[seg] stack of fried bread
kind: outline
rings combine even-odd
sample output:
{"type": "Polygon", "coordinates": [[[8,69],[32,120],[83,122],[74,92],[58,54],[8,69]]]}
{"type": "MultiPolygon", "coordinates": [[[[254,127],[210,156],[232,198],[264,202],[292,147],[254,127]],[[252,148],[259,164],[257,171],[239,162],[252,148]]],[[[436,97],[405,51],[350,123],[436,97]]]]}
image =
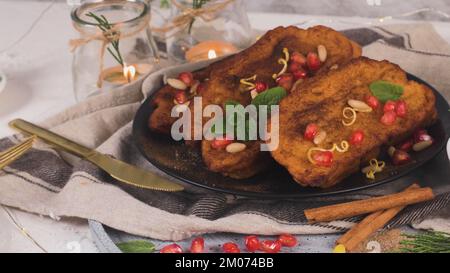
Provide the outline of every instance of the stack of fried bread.
{"type": "MultiPolygon", "coordinates": [[[[239,53],[214,63],[203,69],[192,73],[195,80],[201,83],[202,89],[191,96],[201,96],[204,107],[212,104],[222,106],[228,101],[232,100],[245,106],[251,103],[253,94],[242,85],[242,79],[250,79],[255,75],[258,82],[264,83],[268,89],[279,85],[285,87],[289,93],[280,103],[279,121],[280,127],[280,146],[270,153],[260,151],[261,140],[244,142],[246,149],[240,152],[231,153],[214,146],[214,141],[202,140],[201,145],[202,156],[206,167],[212,171],[238,179],[251,177],[275,164],[273,159],[287,169],[298,183],[304,186],[327,187],[334,185],[350,174],[358,170],[361,164],[374,157],[379,153],[380,147],[403,139],[419,127],[431,124],[436,118],[434,96],[430,90],[424,86],[406,79],[406,73],[397,66],[386,61],[380,62],[361,57],[361,47],[338,32],[323,26],[317,26],[305,30],[294,27],[280,27],[268,32],[249,48],[239,53]],[[358,118],[351,127],[342,126],[342,112],[349,99],[362,100],[370,93],[369,87],[371,83],[380,80],[388,81],[403,86],[404,90],[402,98],[408,106],[408,117],[397,120],[393,126],[385,126],[379,122],[382,110],[374,111],[370,113],[358,113],[358,118]],[[363,145],[349,149],[347,153],[335,153],[333,166],[326,167],[314,165],[307,155],[310,148],[318,145],[303,138],[306,125],[315,123],[328,132],[327,139],[318,146],[328,147],[347,139],[355,127],[364,130],[366,138],[363,145]],[[294,53],[310,57],[311,51],[320,57],[320,66],[310,69],[305,77],[295,77],[287,86],[280,83],[279,78],[274,77],[284,66],[278,61],[287,53],[292,57],[294,53]]],[[[156,107],[149,120],[149,126],[152,130],[170,135],[170,129],[176,118],[171,118],[171,110],[177,103],[176,90],[173,86],[165,85],[154,97],[152,102],[156,107]]],[[[193,103],[185,104],[192,108],[193,103]]]]}

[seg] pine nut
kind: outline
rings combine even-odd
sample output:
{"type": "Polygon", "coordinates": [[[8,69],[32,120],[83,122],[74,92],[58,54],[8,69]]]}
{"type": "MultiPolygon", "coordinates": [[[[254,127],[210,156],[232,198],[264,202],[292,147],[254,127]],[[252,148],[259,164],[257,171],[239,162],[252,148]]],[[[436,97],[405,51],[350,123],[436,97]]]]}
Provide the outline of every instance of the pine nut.
{"type": "Polygon", "coordinates": [[[352,100],[348,100],[348,104],[357,111],[360,112],[372,112],[373,109],[368,105],[365,102],[357,100],[350,99],[352,100]]]}
{"type": "Polygon", "coordinates": [[[237,153],[245,150],[246,149],[246,145],[242,143],[232,143],[227,146],[226,147],[226,151],[229,153],[237,153]]]}
{"type": "Polygon", "coordinates": [[[167,78],[167,83],[172,87],[176,89],[182,90],[186,90],[187,88],[186,84],[180,80],[173,78],[169,78],[168,80],[167,78]]]}
{"type": "Polygon", "coordinates": [[[323,142],[326,138],[327,135],[325,131],[322,130],[314,137],[313,142],[314,144],[318,145],[323,142]]]}
{"type": "Polygon", "coordinates": [[[318,51],[318,55],[321,62],[325,62],[327,58],[327,50],[324,45],[319,45],[317,49],[318,51]]]}

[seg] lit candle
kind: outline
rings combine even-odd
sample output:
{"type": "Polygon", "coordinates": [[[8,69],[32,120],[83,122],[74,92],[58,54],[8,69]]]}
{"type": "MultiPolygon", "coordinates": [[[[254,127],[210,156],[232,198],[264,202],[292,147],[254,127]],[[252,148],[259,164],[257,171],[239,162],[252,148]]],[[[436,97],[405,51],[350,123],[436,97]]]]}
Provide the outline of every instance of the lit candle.
{"type": "Polygon", "coordinates": [[[215,50],[214,49],[210,49],[208,52],[208,59],[213,59],[217,58],[217,54],[215,50]]]}
{"type": "Polygon", "coordinates": [[[128,83],[129,83],[134,79],[136,72],[136,68],[132,65],[128,66],[125,64],[124,63],[123,70],[123,74],[128,83]]]}
{"type": "MultiPolygon", "coordinates": [[[[148,74],[153,70],[153,66],[149,64],[141,63],[130,65],[123,64],[124,66],[119,65],[105,69],[102,73],[103,79],[105,84],[121,85],[132,82],[132,81],[137,79],[139,76],[148,74]]],[[[111,85],[107,85],[107,87],[111,87],[111,85]]]]}
{"type": "Polygon", "coordinates": [[[239,50],[235,46],[229,43],[221,41],[203,41],[186,51],[185,57],[188,62],[196,62],[204,60],[212,59],[229,54],[237,52],[239,50]]]}

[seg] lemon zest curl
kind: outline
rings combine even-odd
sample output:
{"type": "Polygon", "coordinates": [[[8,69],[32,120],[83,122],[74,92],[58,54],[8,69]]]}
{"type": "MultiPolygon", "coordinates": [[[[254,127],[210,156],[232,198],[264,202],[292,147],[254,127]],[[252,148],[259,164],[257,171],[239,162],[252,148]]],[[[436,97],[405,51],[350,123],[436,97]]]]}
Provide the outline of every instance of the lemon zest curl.
{"type": "Polygon", "coordinates": [[[252,76],[248,78],[241,79],[240,82],[243,85],[249,86],[245,89],[248,91],[253,89],[257,86],[252,82],[249,81],[255,81],[257,77],[256,73],[255,75],[252,76]]]}
{"type": "Polygon", "coordinates": [[[344,118],[351,121],[347,122],[343,120],[342,121],[343,125],[348,127],[349,126],[353,125],[356,122],[357,114],[355,109],[351,107],[345,107],[342,113],[344,118]],[[348,114],[350,111],[351,115],[348,114]]]}
{"type": "Polygon", "coordinates": [[[288,67],[288,62],[290,58],[290,56],[289,52],[287,48],[283,48],[284,58],[282,58],[278,59],[278,63],[283,65],[283,67],[280,72],[272,75],[273,79],[277,79],[278,77],[286,72],[288,67]]]}
{"type": "Polygon", "coordinates": [[[378,173],[382,172],[385,166],[386,165],[384,161],[379,161],[376,159],[371,159],[369,162],[369,166],[363,169],[364,173],[365,173],[367,178],[372,180],[375,179],[375,174],[378,173]]]}
{"type": "Polygon", "coordinates": [[[316,164],[316,162],[312,157],[312,153],[316,151],[326,152],[327,151],[332,152],[336,151],[342,153],[346,152],[348,151],[350,146],[348,142],[346,141],[342,141],[339,145],[335,143],[333,145],[331,149],[326,149],[318,147],[313,147],[308,150],[307,155],[308,160],[313,164],[316,164]]]}

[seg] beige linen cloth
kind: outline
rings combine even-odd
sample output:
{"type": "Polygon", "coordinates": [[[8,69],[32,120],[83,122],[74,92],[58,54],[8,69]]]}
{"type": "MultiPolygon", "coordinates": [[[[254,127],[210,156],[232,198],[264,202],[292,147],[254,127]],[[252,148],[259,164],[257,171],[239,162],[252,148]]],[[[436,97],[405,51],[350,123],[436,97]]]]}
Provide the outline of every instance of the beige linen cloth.
{"type": "MultiPolygon", "coordinates": [[[[94,166],[67,154],[58,151],[39,141],[32,150],[0,173],[0,203],[8,206],[43,215],[79,217],[98,221],[113,228],[134,234],[164,240],[180,240],[197,234],[217,232],[227,232],[270,235],[283,233],[304,234],[318,234],[344,231],[353,225],[358,218],[312,225],[307,225],[302,210],[306,208],[331,203],[370,197],[398,191],[417,178],[413,174],[401,181],[357,193],[330,197],[305,200],[258,200],[220,194],[189,187],[183,193],[165,193],[133,188],[116,182],[94,166]]],[[[132,120],[143,99],[159,87],[163,76],[176,75],[179,71],[195,69],[205,64],[197,64],[161,70],[149,76],[144,82],[139,81],[121,88],[88,99],[45,121],[41,125],[82,144],[136,165],[164,175],[150,164],[141,156],[132,142],[131,133],[132,120]]],[[[363,55],[379,60],[386,59],[398,64],[407,71],[427,81],[443,93],[446,99],[450,100],[450,48],[429,24],[401,25],[350,30],[344,33],[364,46],[363,55]]],[[[413,223],[419,228],[432,228],[450,232],[448,216],[435,216],[437,212],[448,209],[450,187],[439,185],[434,188],[439,197],[433,202],[410,207],[390,223],[389,228],[413,223]]],[[[20,141],[21,136],[17,135],[0,140],[0,151],[20,141]]],[[[432,174],[446,180],[444,184],[450,184],[449,170],[437,170],[432,174]]],[[[446,154],[442,153],[436,160],[448,161],[446,154]]],[[[432,180],[424,173],[419,179],[432,180]]]]}

